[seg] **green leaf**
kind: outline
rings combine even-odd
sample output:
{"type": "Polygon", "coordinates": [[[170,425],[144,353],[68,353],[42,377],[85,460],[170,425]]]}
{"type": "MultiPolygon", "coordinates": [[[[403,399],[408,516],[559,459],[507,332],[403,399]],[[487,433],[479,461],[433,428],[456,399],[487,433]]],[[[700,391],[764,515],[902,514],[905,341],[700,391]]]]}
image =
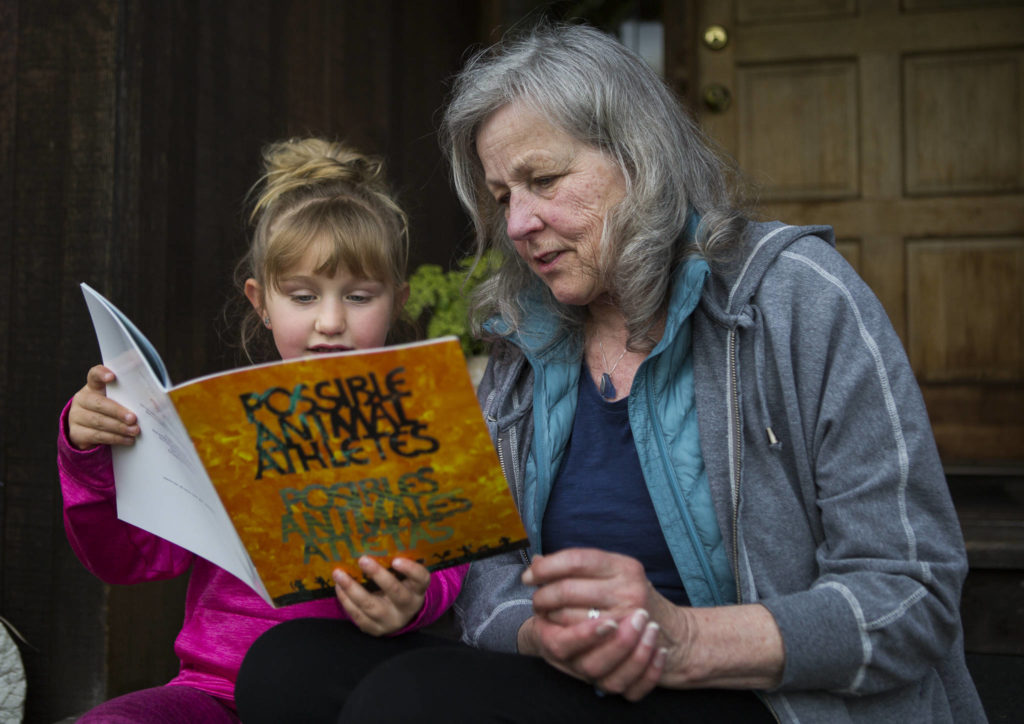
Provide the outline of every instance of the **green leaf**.
{"type": "Polygon", "coordinates": [[[469,331],[468,308],[468,299],[474,288],[493,273],[499,266],[500,256],[497,252],[491,251],[483,256],[479,264],[469,273],[475,258],[471,256],[460,259],[455,268],[445,271],[437,264],[422,264],[409,277],[410,295],[405,308],[410,317],[424,325],[428,339],[452,334],[459,337],[464,352],[467,356],[484,352],[486,345],[472,337],[469,331]]]}

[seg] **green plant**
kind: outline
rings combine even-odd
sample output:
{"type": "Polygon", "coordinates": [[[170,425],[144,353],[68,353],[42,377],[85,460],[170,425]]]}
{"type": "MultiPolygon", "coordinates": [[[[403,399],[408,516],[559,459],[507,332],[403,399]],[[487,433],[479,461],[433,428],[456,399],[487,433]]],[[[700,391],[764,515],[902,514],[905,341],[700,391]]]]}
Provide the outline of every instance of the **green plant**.
{"type": "Polygon", "coordinates": [[[497,268],[497,259],[494,252],[488,252],[473,269],[474,257],[465,257],[459,261],[456,268],[445,271],[437,264],[423,264],[416,268],[409,279],[410,295],[405,308],[410,317],[424,327],[428,339],[449,335],[457,336],[467,357],[486,353],[486,344],[474,338],[470,333],[468,313],[468,298],[473,289],[497,268]]]}

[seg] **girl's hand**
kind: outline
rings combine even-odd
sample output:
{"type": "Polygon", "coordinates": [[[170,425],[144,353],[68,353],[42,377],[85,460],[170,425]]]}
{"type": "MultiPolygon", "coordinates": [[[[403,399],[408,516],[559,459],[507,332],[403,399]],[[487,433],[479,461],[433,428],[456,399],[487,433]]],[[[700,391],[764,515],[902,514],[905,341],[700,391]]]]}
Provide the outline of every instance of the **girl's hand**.
{"type": "Polygon", "coordinates": [[[602,691],[621,694],[633,702],[647,695],[661,679],[670,647],[677,651],[673,639],[680,636],[685,641],[686,613],[656,592],[638,561],[629,557],[593,549],[568,549],[548,556],[537,557],[523,577],[524,584],[540,586],[533,597],[535,614],[520,630],[520,651],[540,655],[561,670],[592,683],[602,691]],[[596,619],[590,616],[591,609],[597,613],[596,619]]]}
{"type": "Polygon", "coordinates": [[[369,556],[362,556],[358,562],[364,573],[379,586],[379,591],[371,593],[341,569],[334,569],[333,574],[337,598],[354,623],[364,632],[374,636],[385,635],[397,631],[410,622],[422,607],[431,575],[425,566],[409,559],[394,558],[391,567],[405,577],[400,579],[369,556]]]}
{"type": "Polygon", "coordinates": [[[86,385],[74,395],[68,415],[68,436],[73,446],[81,451],[100,445],[132,445],[140,432],[136,415],[106,396],[106,385],[115,380],[113,372],[104,366],[98,365],[89,370],[86,385]]]}

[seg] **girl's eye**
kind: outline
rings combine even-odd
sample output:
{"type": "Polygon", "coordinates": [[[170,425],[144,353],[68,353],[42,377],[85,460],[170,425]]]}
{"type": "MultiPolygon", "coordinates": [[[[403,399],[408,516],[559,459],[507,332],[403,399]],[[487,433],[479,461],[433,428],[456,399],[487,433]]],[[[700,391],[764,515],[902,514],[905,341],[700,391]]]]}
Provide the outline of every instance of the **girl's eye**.
{"type": "Polygon", "coordinates": [[[361,294],[347,294],[347,299],[352,302],[359,304],[363,304],[368,302],[373,298],[369,295],[361,294]]]}
{"type": "Polygon", "coordinates": [[[315,300],[315,296],[308,294],[293,294],[289,296],[293,302],[300,304],[309,304],[315,300]]]}

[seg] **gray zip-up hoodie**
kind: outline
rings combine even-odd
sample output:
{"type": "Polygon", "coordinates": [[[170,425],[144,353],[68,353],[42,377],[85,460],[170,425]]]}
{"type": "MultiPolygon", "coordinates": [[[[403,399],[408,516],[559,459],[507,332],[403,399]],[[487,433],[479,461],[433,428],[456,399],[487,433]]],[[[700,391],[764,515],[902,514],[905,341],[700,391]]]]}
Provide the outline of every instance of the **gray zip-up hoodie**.
{"type": "MultiPolygon", "coordinates": [[[[764,696],[778,718],[788,722],[978,722],[986,719],[964,662],[959,611],[960,588],[967,569],[963,543],[920,393],[900,341],[876,297],[835,250],[828,227],[799,228],[773,223],[750,225],[738,263],[713,270],[693,318],[694,377],[701,443],[714,510],[733,569],[739,602],[761,602],[775,616],[785,646],[785,666],[780,686],[764,696]]],[[[551,410],[533,410],[533,369],[516,347],[499,343],[478,392],[514,497],[521,506],[532,481],[526,476],[536,415],[549,415],[551,410]]],[[[529,589],[518,581],[529,554],[520,552],[473,563],[454,608],[466,642],[484,648],[515,651],[518,628],[532,612],[529,589]]],[[[663,526],[666,538],[685,534],[663,526]]],[[[638,372],[631,397],[644,377],[638,372]]]]}

